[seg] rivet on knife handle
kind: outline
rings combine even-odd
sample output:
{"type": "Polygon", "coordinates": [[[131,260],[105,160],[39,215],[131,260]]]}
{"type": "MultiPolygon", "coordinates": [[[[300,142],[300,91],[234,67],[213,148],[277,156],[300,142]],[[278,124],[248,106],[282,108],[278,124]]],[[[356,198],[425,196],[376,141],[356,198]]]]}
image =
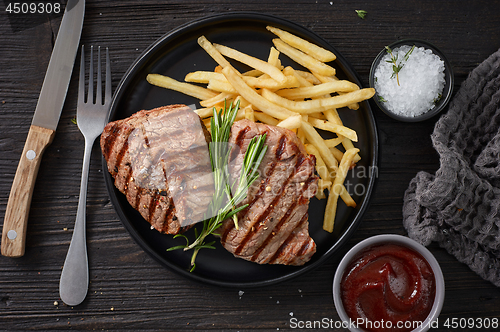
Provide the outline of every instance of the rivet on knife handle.
{"type": "Polygon", "coordinates": [[[56,131],[33,125],[31,125],[13,182],[6,210],[2,233],[1,254],[10,257],[20,257],[24,255],[25,247],[27,224],[32,195],[42,155],[46,147],[52,142],[55,132],[56,131]]]}

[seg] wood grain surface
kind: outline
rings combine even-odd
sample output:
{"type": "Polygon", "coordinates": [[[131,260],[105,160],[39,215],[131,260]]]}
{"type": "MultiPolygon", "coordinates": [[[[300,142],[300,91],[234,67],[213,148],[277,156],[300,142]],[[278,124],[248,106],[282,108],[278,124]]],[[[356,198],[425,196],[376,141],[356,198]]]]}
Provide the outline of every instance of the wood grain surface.
{"type": "MultiPolygon", "coordinates": [[[[186,279],[165,268],[150,257],[134,242],[119,220],[110,201],[103,179],[100,150],[96,143],[92,154],[88,186],[87,231],[90,271],[90,284],[87,299],[77,307],[64,306],[58,295],[59,279],[71,236],[77,209],[84,141],[75,123],[78,73],[74,71],[57,131],[52,143],[45,151],[33,194],[28,225],[25,256],[18,258],[0,257],[0,330],[11,331],[43,330],[194,331],[291,330],[291,318],[304,321],[339,320],[332,299],[332,279],[340,257],[335,257],[320,267],[295,279],[269,287],[241,289],[215,287],[186,279]]],[[[88,0],[81,44],[110,47],[114,90],[133,61],[152,43],[169,31],[191,20],[218,13],[244,10],[272,14],[305,26],[324,38],[342,53],[355,69],[366,87],[371,62],[384,46],[403,38],[419,38],[435,44],[447,55],[455,74],[455,91],[474,68],[500,47],[500,1],[481,0],[469,1],[443,0],[404,1],[388,0],[374,1],[322,0],[226,1],[214,0],[156,1],[98,1],[88,0]],[[356,8],[369,12],[364,20],[357,16],[356,8]]],[[[4,0],[0,7],[0,220],[3,221],[10,190],[31,122],[62,15],[27,14],[22,16],[6,13],[5,9],[9,1],[4,0]]],[[[372,103],[380,140],[380,161],[377,185],[369,208],[359,228],[344,250],[370,236],[383,233],[405,234],[402,224],[402,198],[410,181],[418,171],[436,172],[440,162],[429,138],[438,117],[419,123],[402,123],[387,117],[372,103]]],[[[443,324],[449,318],[500,318],[500,291],[433,243],[429,248],[441,264],[446,282],[446,296],[437,331],[447,331],[443,324]]]]}

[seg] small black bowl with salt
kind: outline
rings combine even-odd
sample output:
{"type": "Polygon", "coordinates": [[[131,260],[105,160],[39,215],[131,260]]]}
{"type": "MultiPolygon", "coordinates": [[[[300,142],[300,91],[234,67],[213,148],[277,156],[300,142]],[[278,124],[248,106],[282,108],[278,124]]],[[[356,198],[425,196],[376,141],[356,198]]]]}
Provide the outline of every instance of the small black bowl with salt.
{"type": "Polygon", "coordinates": [[[425,41],[413,39],[404,39],[396,42],[384,48],[373,61],[369,78],[369,85],[377,91],[373,99],[381,110],[389,116],[400,121],[409,122],[417,122],[429,119],[442,111],[448,103],[452,95],[454,80],[453,72],[450,64],[442,52],[433,45],[425,41]]]}

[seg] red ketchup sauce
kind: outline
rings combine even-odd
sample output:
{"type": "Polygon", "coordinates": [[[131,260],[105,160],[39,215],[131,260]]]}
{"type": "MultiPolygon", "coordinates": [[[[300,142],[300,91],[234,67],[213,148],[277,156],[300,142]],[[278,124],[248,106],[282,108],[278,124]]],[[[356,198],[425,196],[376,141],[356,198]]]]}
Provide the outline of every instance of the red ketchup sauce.
{"type": "Polygon", "coordinates": [[[417,327],[408,322],[423,322],[427,317],[434,303],[436,284],[434,274],[429,264],[419,253],[405,246],[394,243],[370,246],[353,259],[346,269],[341,282],[341,298],[347,315],[355,322],[367,322],[357,327],[369,331],[379,332],[386,331],[410,331],[417,327]]]}

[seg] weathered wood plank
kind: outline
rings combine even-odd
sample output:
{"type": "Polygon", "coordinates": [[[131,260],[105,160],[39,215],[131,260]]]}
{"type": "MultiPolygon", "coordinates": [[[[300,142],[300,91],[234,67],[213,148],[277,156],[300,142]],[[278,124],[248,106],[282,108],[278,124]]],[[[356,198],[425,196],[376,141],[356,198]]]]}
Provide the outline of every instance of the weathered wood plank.
{"type": "MultiPolygon", "coordinates": [[[[119,220],[110,202],[102,177],[100,152],[96,143],[92,154],[88,199],[88,244],[91,281],[87,298],[82,305],[72,308],[59,301],[58,284],[76,213],[84,140],[71,120],[76,114],[77,76],[74,72],[55,139],[45,153],[35,188],[29,219],[26,255],[18,259],[0,258],[0,326],[6,330],[114,330],[127,331],[148,330],[248,331],[257,329],[271,331],[289,329],[292,316],[300,320],[338,319],[332,300],[331,285],[338,258],[333,259],[310,273],[275,286],[256,289],[231,289],[208,286],[181,277],[162,266],[146,254],[132,239],[119,220]]],[[[414,37],[432,42],[448,56],[455,72],[456,90],[475,66],[500,47],[499,1],[434,1],[406,2],[390,0],[372,2],[350,1],[280,0],[271,2],[262,0],[230,2],[217,0],[187,1],[116,1],[88,1],[81,43],[110,47],[114,89],[132,63],[151,43],[178,26],[207,15],[233,11],[248,10],[277,15],[308,27],[336,47],[353,66],[366,85],[372,60],[384,46],[400,38],[414,37]],[[365,20],[356,17],[355,8],[369,11],[365,20]]],[[[15,24],[26,28],[14,31],[9,21],[15,18],[0,13],[0,182],[0,221],[4,216],[10,188],[31,121],[61,17],[55,16],[36,26],[21,22],[15,24]]],[[[430,140],[436,118],[417,124],[401,123],[388,118],[373,105],[381,142],[379,179],[372,203],[361,225],[345,249],[369,236],[384,233],[404,234],[401,219],[402,198],[410,180],[420,169],[433,173],[440,164],[430,140]]],[[[446,280],[447,292],[441,319],[499,317],[500,292],[434,244],[431,249],[441,263],[446,280]]]]}

